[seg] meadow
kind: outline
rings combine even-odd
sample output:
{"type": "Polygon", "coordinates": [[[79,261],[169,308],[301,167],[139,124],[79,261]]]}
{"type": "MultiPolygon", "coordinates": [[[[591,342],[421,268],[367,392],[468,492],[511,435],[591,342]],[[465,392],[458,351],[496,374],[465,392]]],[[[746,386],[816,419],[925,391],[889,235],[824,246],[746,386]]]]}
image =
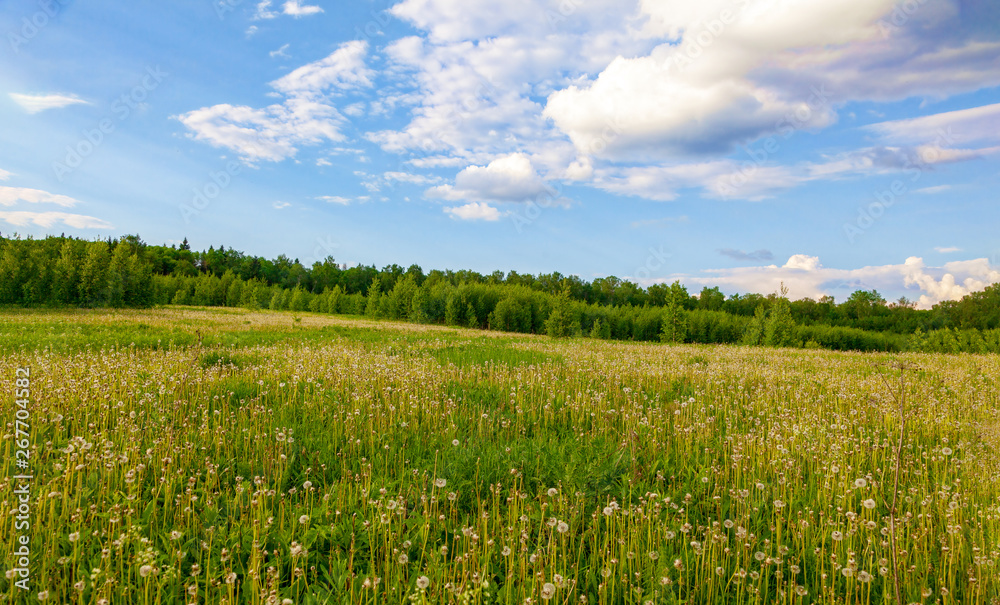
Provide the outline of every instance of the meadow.
{"type": "Polygon", "coordinates": [[[30,591],[20,589],[11,570],[0,579],[0,602],[114,604],[511,603],[1000,604],[1000,456],[1000,359],[997,355],[875,354],[713,345],[671,345],[535,336],[300,313],[171,307],[134,311],[0,311],[0,374],[5,385],[0,537],[6,569],[12,568],[21,534],[31,539],[30,591]],[[18,529],[16,408],[12,394],[17,368],[30,368],[30,531],[18,529]]]}

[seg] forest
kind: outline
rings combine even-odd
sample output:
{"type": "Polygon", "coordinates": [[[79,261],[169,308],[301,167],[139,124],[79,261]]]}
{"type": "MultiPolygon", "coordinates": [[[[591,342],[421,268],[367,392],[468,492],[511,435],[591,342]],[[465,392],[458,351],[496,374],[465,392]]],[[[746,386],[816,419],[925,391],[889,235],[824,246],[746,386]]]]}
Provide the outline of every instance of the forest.
{"type": "Polygon", "coordinates": [[[193,252],[186,239],[179,245],[148,245],[137,235],[94,241],[63,236],[36,239],[0,236],[0,305],[23,307],[149,307],[157,305],[221,306],[341,314],[503,331],[622,340],[700,343],[723,343],[847,350],[1000,353],[1000,284],[921,311],[905,298],[889,303],[876,290],[858,290],[839,304],[833,298],[789,300],[784,292],[725,295],[718,287],[691,293],[679,283],[642,286],[611,276],[587,281],[558,273],[531,275],[497,271],[487,275],[467,270],[424,270],[418,266],[346,266],[329,257],[308,267],[283,255],[271,260],[221,246],[193,252]]]}

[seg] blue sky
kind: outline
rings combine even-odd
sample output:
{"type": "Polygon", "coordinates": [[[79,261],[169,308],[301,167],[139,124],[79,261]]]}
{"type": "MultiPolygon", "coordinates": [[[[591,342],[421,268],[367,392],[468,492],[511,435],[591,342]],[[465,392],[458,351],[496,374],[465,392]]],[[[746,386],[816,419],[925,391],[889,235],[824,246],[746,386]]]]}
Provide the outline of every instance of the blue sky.
{"type": "Polygon", "coordinates": [[[856,288],[876,288],[891,300],[904,295],[924,307],[1000,282],[1000,207],[997,202],[1000,139],[1000,9],[988,0],[699,0],[423,0],[335,2],[222,0],[116,3],[100,0],[11,0],[0,11],[0,232],[39,235],[65,233],[89,238],[138,232],[150,244],[188,240],[198,249],[220,244],[271,257],[284,253],[308,262],[330,255],[343,262],[577,274],[586,279],[610,274],[648,284],[679,279],[693,290],[716,284],[727,292],[772,292],[784,281],[794,297],[832,295],[842,301],[856,288]]]}

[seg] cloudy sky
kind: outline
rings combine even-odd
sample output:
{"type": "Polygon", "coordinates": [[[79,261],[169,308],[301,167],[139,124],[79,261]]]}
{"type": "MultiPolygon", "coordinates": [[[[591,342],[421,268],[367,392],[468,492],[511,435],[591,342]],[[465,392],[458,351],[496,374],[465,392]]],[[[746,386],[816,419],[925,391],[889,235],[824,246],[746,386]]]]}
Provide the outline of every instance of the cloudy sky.
{"type": "Polygon", "coordinates": [[[992,0],[421,0],[296,1],[204,0],[139,1],[10,0],[0,11],[0,232],[93,237],[137,233],[153,244],[189,239],[196,249],[220,244],[271,257],[284,253],[308,263],[330,255],[343,262],[577,274],[586,279],[613,274],[645,284],[680,279],[692,289],[718,284],[725,292],[774,291],[783,280],[794,297],[832,295],[842,301],[856,288],[875,288],[892,299],[905,295],[925,306],[1000,281],[1000,58],[1000,5],[992,0]]]}

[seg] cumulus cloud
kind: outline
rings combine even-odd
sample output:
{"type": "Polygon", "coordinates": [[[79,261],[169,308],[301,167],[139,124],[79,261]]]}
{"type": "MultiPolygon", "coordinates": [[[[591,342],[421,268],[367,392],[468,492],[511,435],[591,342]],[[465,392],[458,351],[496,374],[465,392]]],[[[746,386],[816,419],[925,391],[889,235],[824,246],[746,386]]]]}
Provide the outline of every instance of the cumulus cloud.
{"type": "Polygon", "coordinates": [[[111,229],[114,225],[104,220],[90,216],[60,212],[1,211],[0,212],[0,220],[16,226],[23,226],[34,225],[49,228],[59,223],[63,223],[67,226],[80,229],[111,229]]]}
{"type": "MultiPolygon", "coordinates": [[[[13,206],[19,201],[29,203],[50,203],[65,207],[71,207],[79,203],[79,200],[64,195],[54,194],[43,190],[17,187],[0,186],[0,205],[5,206],[13,206]]],[[[0,178],[0,180],[5,180],[5,178],[0,178]]]]}
{"type": "Polygon", "coordinates": [[[556,192],[539,175],[526,155],[518,153],[499,158],[484,166],[470,166],[461,171],[456,177],[454,186],[443,185],[427,190],[428,197],[452,200],[519,202],[534,200],[541,196],[552,195],[556,192]]]}
{"type": "Polygon", "coordinates": [[[487,221],[496,221],[500,219],[501,213],[495,208],[484,202],[473,202],[460,206],[444,208],[444,212],[449,215],[454,219],[472,221],[478,220],[487,221]]]}
{"type": "Polygon", "coordinates": [[[324,141],[340,141],[346,139],[340,130],[347,121],[330,101],[330,96],[372,85],[371,74],[364,61],[368,48],[367,42],[354,41],[343,44],[326,58],[303,66],[270,84],[285,97],[284,102],[261,109],[223,104],[202,108],[180,115],[177,119],[187,127],[194,139],[236,151],[246,162],[278,161],[295,156],[300,146],[318,144],[324,141]]]}
{"type": "Polygon", "coordinates": [[[900,290],[912,290],[918,293],[917,307],[926,309],[944,300],[955,300],[1000,281],[1000,270],[991,266],[987,258],[946,263],[943,267],[928,267],[920,257],[909,257],[901,264],[863,267],[856,269],[836,269],[823,266],[818,257],[801,254],[791,256],[783,266],[772,265],[708,270],[699,275],[673,276],[664,280],[650,280],[650,283],[679,279],[690,285],[719,286],[737,291],[767,293],[778,291],[782,284],[789,288],[789,296],[794,299],[803,297],[818,298],[835,293],[846,296],[855,289],[900,290]]]}
{"type": "Polygon", "coordinates": [[[298,18],[311,15],[319,14],[324,12],[321,7],[313,5],[303,5],[297,0],[287,0],[283,6],[283,13],[298,18]]]}
{"type": "Polygon", "coordinates": [[[53,94],[43,95],[30,95],[15,93],[9,93],[10,98],[13,100],[29,114],[35,114],[50,109],[55,109],[77,104],[90,104],[74,95],[53,94]]]}

